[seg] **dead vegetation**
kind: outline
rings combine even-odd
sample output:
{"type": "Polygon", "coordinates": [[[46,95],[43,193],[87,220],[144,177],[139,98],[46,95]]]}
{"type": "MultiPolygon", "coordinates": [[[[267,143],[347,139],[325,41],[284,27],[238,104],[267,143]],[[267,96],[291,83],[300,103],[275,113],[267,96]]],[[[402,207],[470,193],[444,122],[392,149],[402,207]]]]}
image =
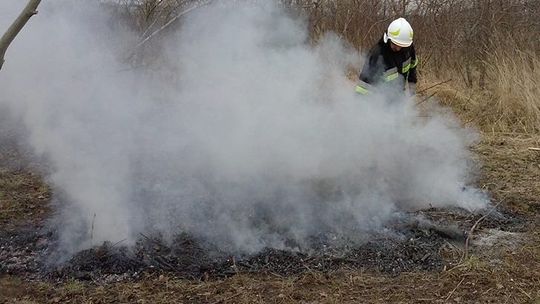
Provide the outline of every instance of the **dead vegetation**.
{"type": "MultiPolygon", "coordinates": [[[[415,30],[415,43],[420,61],[420,89],[426,89],[438,83],[445,83],[423,92],[423,98],[436,95],[443,104],[449,106],[468,124],[472,124],[483,131],[537,133],[540,129],[540,101],[538,97],[540,85],[540,41],[534,38],[540,33],[540,3],[534,0],[513,0],[509,1],[493,0],[470,1],[466,0],[386,0],[382,1],[366,0],[344,0],[338,1],[316,0],[280,0],[281,5],[305,15],[313,41],[330,31],[342,37],[354,47],[365,53],[381,36],[389,22],[399,16],[404,16],[411,21],[415,30]]],[[[142,41],[166,36],[167,31],[181,25],[181,17],[195,7],[203,6],[211,1],[192,0],[180,1],[145,0],[124,0],[124,12],[135,29],[140,32],[142,41]]]]}
{"type": "Polygon", "coordinates": [[[538,135],[494,133],[485,133],[483,141],[473,148],[479,160],[483,165],[481,178],[478,183],[483,188],[489,191],[494,201],[500,201],[517,212],[523,214],[533,216],[537,216],[540,209],[540,187],[539,183],[540,179],[540,152],[533,149],[540,146],[540,139],[538,135]]]}
{"type": "MultiPolygon", "coordinates": [[[[251,274],[241,274],[231,278],[202,282],[181,280],[166,274],[155,274],[135,282],[126,282],[98,285],[75,281],[71,281],[57,285],[45,282],[23,283],[18,278],[5,277],[0,280],[4,292],[0,299],[14,303],[131,303],[135,302],[146,303],[335,303],[339,302],[350,303],[441,303],[453,302],[458,303],[535,303],[540,296],[539,286],[540,248],[535,244],[502,254],[500,267],[491,265],[482,257],[473,256],[458,266],[439,273],[407,273],[396,277],[392,277],[366,272],[342,270],[326,274],[314,271],[291,277],[282,277],[275,275],[251,274]]],[[[538,234],[535,239],[530,241],[538,241],[538,234]]]]}
{"type": "MultiPolygon", "coordinates": [[[[537,133],[540,129],[540,105],[539,92],[540,84],[539,80],[540,62],[536,54],[530,51],[526,51],[506,49],[494,49],[488,57],[489,61],[496,64],[485,64],[485,76],[488,80],[484,87],[467,85],[456,77],[457,73],[450,73],[449,78],[453,81],[427,89],[426,94],[438,97],[434,102],[438,101],[443,105],[451,107],[467,126],[472,126],[486,132],[492,133],[500,132],[537,133]]],[[[433,77],[429,70],[424,72],[426,76],[423,80],[421,87],[428,87],[439,82],[441,78],[433,77]]]]}
{"type": "Polygon", "coordinates": [[[540,23],[537,17],[540,13],[540,5],[538,1],[517,0],[507,1],[488,0],[476,1],[457,0],[453,1],[439,0],[388,0],[382,1],[360,0],[340,1],[302,1],[301,7],[308,11],[312,33],[315,39],[327,31],[336,32],[357,48],[364,51],[378,40],[389,22],[399,16],[404,16],[411,21],[415,30],[415,43],[420,60],[421,89],[445,81],[445,86],[435,86],[423,95],[440,97],[444,105],[450,106],[465,122],[470,123],[484,131],[537,133],[540,129],[540,83],[539,40],[530,38],[540,33],[540,23]]]}
{"type": "MultiPolygon", "coordinates": [[[[0,279],[0,303],[132,303],[138,301],[142,303],[352,303],[360,301],[364,303],[450,303],[537,303],[540,298],[540,260],[538,202],[540,174],[538,151],[528,149],[539,145],[539,136],[494,134],[487,136],[472,149],[483,164],[479,185],[489,190],[495,200],[501,202],[501,207],[510,209],[506,222],[496,217],[483,219],[445,210],[423,211],[432,219],[459,223],[469,228],[478,221],[471,242],[468,257],[463,259],[463,241],[446,245],[440,253],[443,264],[437,269],[406,268],[398,273],[370,266],[364,262],[373,258],[376,266],[389,266],[398,261],[396,256],[388,256],[388,261],[383,258],[392,252],[387,248],[377,254],[376,248],[371,248],[373,255],[366,251],[355,258],[355,262],[364,263],[362,267],[344,263],[331,267],[317,267],[323,260],[300,262],[304,257],[300,255],[264,253],[249,260],[229,260],[219,268],[230,272],[224,276],[206,275],[201,271],[195,280],[154,264],[156,271],[144,272],[135,277],[125,276],[127,272],[101,277],[107,280],[93,280],[91,271],[80,277],[69,277],[44,280],[34,276],[31,282],[22,282],[33,277],[23,274],[3,275],[0,279]],[[302,271],[292,271],[300,266],[302,271]]],[[[148,249],[155,251],[153,258],[166,257],[160,262],[189,272],[189,265],[177,264],[168,253],[168,245],[153,241],[147,243],[148,249]]],[[[22,249],[38,246],[36,250],[44,250],[47,246],[42,237],[24,239],[25,230],[17,230],[22,249]]],[[[86,253],[92,271],[97,271],[91,261],[113,261],[106,251],[95,250],[86,253]]],[[[105,264],[105,270],[109,272],[122,264],[105,264]]],[[[27,201],[14,199],[13,203],[25,206],[27,201]]],[[[413,261],[410,257],[403,256],[405,263],[413,261]]],[[[420,261],[425,254],[418,253],[420,261]]],[[[32,255],[24,252],[25,259],[32,255]]],[[[24,193],[27,188],[17,188],[24,193]]],[[[2,179],[11,179],[7,174],[2,179]]],[[[11,245],[3,243],[2,248],[11,245]]]]}
{"type": "MultiPolygon", "coordinates": [[[[468,1],[462,0],[398,1],[346,0],[342,1],[281,1],[286,4],[307,11],[314,39],[329,30],[337,32],[357,47],[365,48],[378,39],[388,21],[399,15],[409,16],[416,29],[417,42],[423,59],[420,67],[425,97],[438,96],[426,102],[438,102],[451,107],[466,125],[483,131],[482,140],[472,149],[482,166],[478,186],[488,191],[496,202],[513,217],[507,221],[464,216],[447,210],[426,212],[431,219],[460,223],[466,232],[476,223],[469,248],[436,238],[445,246],[429,248],[430,252],[418,251],[406,257],[404,263],[411,263],[417,260],[437,263],[433,268],[405,267],[399,271],[390,271],[397,258],[387,247],[377,251],[371,247],[351,258],[355,263],[337,263],[314,259],[285,252],[269,252],[244,260],[224,256],[213,275],[195,263],[188,263],[168,254],[177,249],[143,236],[141,264],[119,264],[125,257],[120,249],[113,255],[99,248],[85,252],[52,277],[27,276],[27,267],[38,267],[31,253],[46,249],[49,245],[37,231],[49,211],[50,191],[38,175],[23,167],[9,165],[20,156],[2,146],[2,165],[0,171],[0,223],[2,252],[9,255],[11,265],[24,265],[10,275],[6,274],[7,258],[3,257],[0,269],[0,303],[339,303],[540,303],[540,199],[540,110],[540,68],[538,39],[530,39],[529,32],[540,33],[540,5],[538,1],[468,1]],[[157,269],[140,275],[141,265],[157,269]],[[423,258],[434,251],[439,255],[423,258]],[[376,267],[368,267],[370,258],[376,267]]],[[[126,1],[127,15],[135,14],[141,18],[133,21],[143,37],[162,27],[184,9],[198,1],[146,1],[126,1]]]]}
{"type": "Polygon", "coordinates": [[[22,222],[29,219],[33,219],[38,220],[43,218],[47,215],[48,209],[45,205],[50,197],[49,190],[47,186],[43,184],[39,175],[23,171],[15,171],[0,169],[0,210],[3,210],[0,214],[0,229],[6,229],[10,226],[14,225],[18,222],[22,222]]]}

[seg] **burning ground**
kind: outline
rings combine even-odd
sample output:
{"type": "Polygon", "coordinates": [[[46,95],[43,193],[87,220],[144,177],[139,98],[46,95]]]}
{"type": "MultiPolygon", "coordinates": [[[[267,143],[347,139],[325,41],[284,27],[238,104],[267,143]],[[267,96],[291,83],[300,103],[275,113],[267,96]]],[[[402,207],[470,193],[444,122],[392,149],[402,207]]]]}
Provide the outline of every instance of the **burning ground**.
{"type": "Polygon", "coordinates": [[[418,212],[388,226],[394,233],[374,238],[360,246],[337,249],[327,245],[328,239],[322,236],[315,241],[322,246],[308,253],[267,249],[253,255],[233,255],[224,253],[209,244],[198,241],[188,235],[181,235],[170,245],[155,236],[142,235],[134,248],[129,249],[120,243],[102,245],[81,252],[62,264],[52,267],[46,263],[56,243],[55,232],[48,229],[46,219],[50,214],[50,191],[33,169],[20,163],[14,168],[13,159],[26,159],[16,150],[2,152],[2,231],[0,235],[1,279],[0,301],[8,303],[59,303],[70,302],[127,303],[139,300],[158,303],[211,303],[215,302],[236,303],[271,302],[277,303],[355,301],[370,302],[445,302],[450,299],[459,302],[532,302],[539,297],[540,257],[538,243],[538,192],[539,156],[536,151],[527,149],[538,144],[539,138],[518,138],[498,136],[486,138],[472,150],[483,165],[479,186],[487,188],[500,205],[485,217],[458,209],[429,209],[418,212]],[[467,250],[464,241],[476,223],[467,250]]]}

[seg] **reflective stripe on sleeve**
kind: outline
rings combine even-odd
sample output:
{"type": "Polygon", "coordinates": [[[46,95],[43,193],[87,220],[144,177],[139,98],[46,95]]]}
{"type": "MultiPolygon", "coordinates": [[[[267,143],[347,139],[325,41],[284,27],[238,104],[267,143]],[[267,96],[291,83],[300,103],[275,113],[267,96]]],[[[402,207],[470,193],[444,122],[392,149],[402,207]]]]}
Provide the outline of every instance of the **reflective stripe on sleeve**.
{"type": "Polygon", "coordinates": [[[405,61],[403,62],[402,67],[402,73],[404,74],[408,72],[411,67],[411,59],[410,57],[405,61]]]}
{"type": "Polygon", "coordinates": [[[365,95],[369,93],[369,91],[363,87],[359,85],[357,85],[355,91],[360,94],[365,95]]]}
{"type": "Polygon", "coordinates": [[[369,84],[365,82],[360,80],[355,89],[355,90],[357,93],[365,95],[369,93],[369,89],[370,90],[372,86],[369,84]]]}
{"type": "Polygon", "coordinates": [[[417,59],[412,60],[412,64],[411,62],[411,58],[408,59],[408,60],[403,63],[402,73],[405,74],[411,69],[416,67],[418,64],[419,60],[417,59]]]}

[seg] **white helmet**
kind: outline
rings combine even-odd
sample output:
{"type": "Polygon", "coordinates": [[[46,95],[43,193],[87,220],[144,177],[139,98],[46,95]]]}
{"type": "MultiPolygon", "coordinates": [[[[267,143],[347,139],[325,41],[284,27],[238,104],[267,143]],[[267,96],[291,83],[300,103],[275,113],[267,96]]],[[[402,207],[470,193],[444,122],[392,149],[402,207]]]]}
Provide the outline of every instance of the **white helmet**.
{"type": "Polygon", "coordinates": [[[389,26],[387,31],[384,35],[383,39],[386,44],[389,39],[395,44],[401,47],[409,47],[413,42],[413,38],[414,34],[411,26],[404,18],[400,18],[393,21],[389,26]]]}

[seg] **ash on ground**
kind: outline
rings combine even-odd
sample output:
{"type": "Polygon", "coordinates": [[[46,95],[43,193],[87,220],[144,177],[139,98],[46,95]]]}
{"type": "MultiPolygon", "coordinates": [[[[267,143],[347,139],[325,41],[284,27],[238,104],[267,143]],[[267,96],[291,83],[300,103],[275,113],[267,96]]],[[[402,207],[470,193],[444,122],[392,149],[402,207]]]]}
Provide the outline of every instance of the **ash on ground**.
{"type": "MultiPolygon", "coordinates": [[[[120,243],[107,243],[78,253],[69,260],[60,264],[50,263],[57,246],[54,234],[47,229],[33,226],[24,227],[14,231],[0,232],[0,274],[13,274],[32,279],[48,279],[54,281],[63,281],[73,279],[97,282],[106,282],[136,279],[148,273],[170,273],[180,278],[200,280],[228,277],[240,273],[269,273],[281,276],[288,276],[312,271],[329,272],[341,269],[360,269],[396,275],[403,272],[416,271],[441,271],[445,265],[444,253],[460,247],[465,241],[468,231],[482,215],[469,213],[459,209],[450,210],[432,209],[411,214],[407,220],[394,223],[384,234],[374,235],[368,242],[352,246],[334,246],[329,239],[337,236],[323,235],[313,238],[313,249],[307,251],[267,249],[255,254],[233,254],[221,251],[211,244],[194,238],[186,234],[180,234],[168,245],[157,236],[142,235],[136,245],[128,248],[120,243]]],[[[494,228],[510,231],[522,230],[522,221],[511,214],[496,211],[485,217],[483,229],[494,228]]]]}

